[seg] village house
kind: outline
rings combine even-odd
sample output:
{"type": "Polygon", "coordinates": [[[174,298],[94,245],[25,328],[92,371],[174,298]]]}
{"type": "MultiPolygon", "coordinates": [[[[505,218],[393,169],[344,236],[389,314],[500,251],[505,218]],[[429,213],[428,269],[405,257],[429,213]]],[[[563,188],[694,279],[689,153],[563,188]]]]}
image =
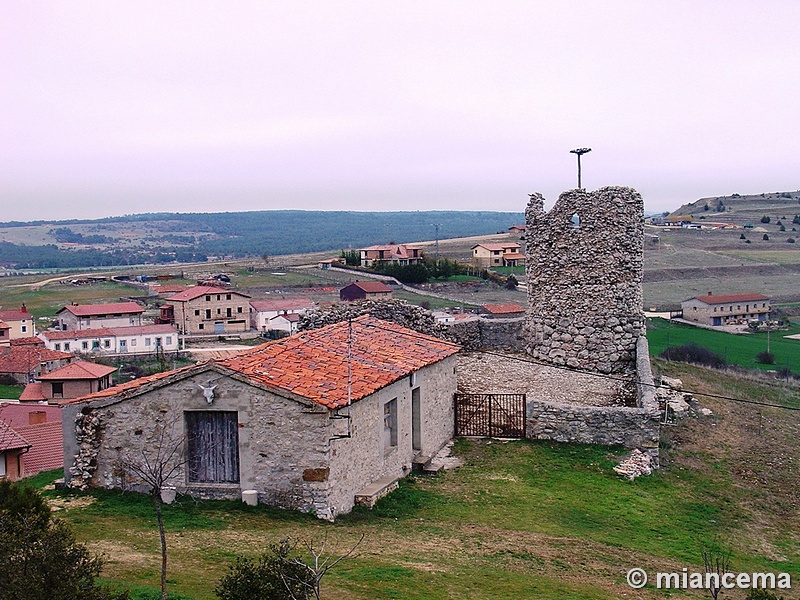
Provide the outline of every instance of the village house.
{"type": "Polygon", "coordinates": [[[749,321],[764,321],[769,320],[770,306],[770,298],[764,295],[750,292],[746,293],[717,295],[708,292],[706,296],[697,296],[684,301],[681,304],[683,319],[707,325],[718,326],[730,324],[745,323],[749,321]]]}
{"type": "Polygon", "coordinates": [[[491,303],[481,305],[480,310],[481,314],[488,318],[512,318],[525,316],[525,309],[524,307],[514,303],[491,303]]]}
{"type": "Polygon", "coordinates": [[[9,327],[8,334],[8,339],[12,340],[31,336],[35,335],[35,323],[32,315],[23,304],[19,310],[10,309],[4,310],[0,310],[0,320],[9,327]]]}
{"type": "Polygon", "coordinates": [[[33,476],[39,472],[55,469],[63,466],[63,446],[61,410],[58,406],[5,402],[0,404],[0,479],[11,470],[11,479],[33,476]],[[27,448],[22,454],[3,457],[3,441],[4,433],[3,424],[24,441],[27,448]],[[12,468],[7,468],[10,461],[12,468]]]}
{"type": "Polygon", "coordinates": [[[391,298],[392,290],[388,285],[378,281],[357,281],[340,289],[340,301],[350,301],[370,299],[387,299],[391,298]]]}
{"type": "Polygon", "coordinates": [[[0,347],[6,347],[10,346],[10,334],[11,326],[0,320],[0,347]]]}
{"type": "Polygon", "coordinates": [[[417,464],[424,465],[452,438],[457,345],[367,316],[270,342],[234,356],[128,382],[94,395],[61,403],[64,422],[65,478],[74,485],[147,490],[124,466],[127,458],[157,453],[160,439],[166,439],[187,453],[179,458],[177,474],[168,484],[193,497],[238,499],[255,494],[260,503],[309,512],[328,520],[351,510],[358,500],[368,504],[390,489],[417,464]]]}
{"type": "Polygon", "coordinates": [[[113,303],[89,305],[82,305],[74,304],[66,306],[58,311],[56,315],[59,329],[72,331],[76,330],[141,325],[144,308],[135,302],[123,302],[119,303],[113,303]]]}
{"type": "Polygon", "coordinates": [[[195,286],[166,299],[172,309],[166,313],[162,308],[162,317],[170,312],[178,331],[183,334],[225,334],[246,332],[250,329],[249,295],[229,289],[210,286],[195,286]]]}
{"type": "Polygon", "coordinates": [[[360,250],[360,263],[362,267],[368,267],[380,264],[396,264],[404,266],[419,263],[423,261],[424,255],[422,247],[404,244],[393,244],[391,245],[374,245],[360,250]]]}
{"type": "MultiPolygon", "coordinates": [[[[65,366],[42,375],[38,378],[41,385],[41,397],[37,400],[52,402],[80,397],[109,388],[113,385],[112,374],[117,371],[117,367],[109,366],[80,360],[72,362],[65,366]]],[[[34,400],[33,393],[26,393],[26,399],[34,400]]]]}
{"type": "Polygon", "coordinates": [[[262,332],[274,329],[290,331],[291,327],[287,327],[291,320],[285,319],[275,320],[276,317],[283,315],[303,315],[314,307],[314,303],[306,298],[279,298],[281,299],[250,300],[250,325],[252,329],[262,332]]]}
{"type": "Polygon", "coordinates": [[[515,242],[508,242],[504,243],[483,243],[472,246],[472,261],[474,266],[482,268],[501,266],[505,267],[522,265],[525,261],[524,255],[520,253],[520,244],[515,242]]]}
{"type": "Polygon", "coordinates": [[[69,353],[50,350],[41,345],[28,344],[22,345],[15,345],[13,340],[11,346],[4,348],[0,348],[0,375],[5,375],[13,379],[18,385],[24,385],[37,379],[42,375],[67,364],[73,360],[74,356],[69,353]]]}
{"type": "Polygon", "coordinates": [[[23,455],[30,449],[31,444],[12,428],[4,422],[0,421],[0,479],[6,478],[12,481],[20,479],[24,473],[23,455]]]}
{"type": "Polygon", "coordinates": [[[510,227],[509,226],[508,230],[510,234],[515,235],[523,235],[525,232],[525,225],[514,225],[510,227]]]}
{"type": "Polygon", "coordinates": [[[174,326],[166,324],[145,325],[124,327],[112,327],[93,329],[58,331],[42,331],[38,337],[43,340],[47,348],[51,350],[85,354],[125,354],[129,355],[173,352],[179,350],[179,336],[174,326]]]}

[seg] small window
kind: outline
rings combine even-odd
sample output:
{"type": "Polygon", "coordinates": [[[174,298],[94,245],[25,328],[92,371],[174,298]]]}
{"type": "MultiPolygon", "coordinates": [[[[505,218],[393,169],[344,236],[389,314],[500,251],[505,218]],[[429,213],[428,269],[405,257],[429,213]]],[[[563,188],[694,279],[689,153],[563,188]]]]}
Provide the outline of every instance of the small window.
{"type": "Polygon", "coordinates": [[[56,343],[54,344],[54,348],[56,351],[60,351],[61,349],[61,345],[60,343],[56,343]]]}
{"type": "Polygon", "coordinates": [[[227,317],[231,317],[232,315],[232,308],[230,307],[229,306],[226,310],[226,315],[227,317]]]}
{"type": "Polygon", "coordinates": [[[65,342],[64,345],[64,350],[66,351],[70,350],[70,344],[69,342],[65,342]]]}
{"type": "Polygon", "coordinates": [[[151,338],[147,338],[147,336],[144,341],[144,345],[146,346],[150,346],[151,344],[151,338]]]}
{"type": "Polygon", "coordinates": [[[130,344],[131,346],[135,346],[137,345],[137,341],[135,338],[131,340],[130,344]]]}
{"type": "Polygon", "coordinates": [[[205,329],[204,328],[204,323],[203,325],[202,323],[198,325],[198,329],[201,330],[205,329]]]}
{"type": "Polygon", "coordinates": [[[110,348],[111,345],[110,340],[107,339],[103,341],[103,344],[104,348],[110,348]]]}
{"type": "Polygon", "coordinates": [[[221,300],[221,295],[219,294],[216,295],[216,300],[219,301],[221,300]]]}
{"type": "Polygon", "coordinates": [[[26,331],[27,333],[27,327],[26,325],[22,325],[21,328],[21,332],[25,333],[26,331]]]}
{"type": "Polygon", "coordinates": [[[172,344],[172,337],[170,336],[166,336],[166,345],[168,345],[168,346],[172,344]]]}
{"type": "Polygon", "coordinates": [[[231,300],[231,294],[227,294],[226,296],[226,300],[231,300]]]}
{"type": "Polygon", "coordinates": [[[201,310],[197,309],[196,308],[194,312],[195,316],[199,316],[200,315],[200,311],[201,310]]]}
{"type": "Polygon", "coordinates": [[[243,312],[243,308],[240,306],[241,307],[237,307],[237,313],[241,314],[243,312]]]}
{"type": "Polygon", "coordinates": [[[52,382],[51,387],[52,385],[52,394],[54,398],[59,398],[63,397],[63,382],[52,382]]]}
{"type": "MultiPolygon", "coordinates": [[[[85,350],[88,349],[88,343],[89,342],[85,341],[81,343],[82,350],[83,349],[85,350]]],[[[93,342],[93,346],[94,348],[94,344],[93,342]]]]}
{"type": "Polygon", "coordinates": [[[205,298],[206,301],[211,301],[211,297],[210,295],[206,295],[205,298]]]}
{"type": "Polygon", "coordinates": [[[389,450],[397,446],[397,397],[384,404],[384,427],[383,431],[384,441],[384,449],[389,450]]]}

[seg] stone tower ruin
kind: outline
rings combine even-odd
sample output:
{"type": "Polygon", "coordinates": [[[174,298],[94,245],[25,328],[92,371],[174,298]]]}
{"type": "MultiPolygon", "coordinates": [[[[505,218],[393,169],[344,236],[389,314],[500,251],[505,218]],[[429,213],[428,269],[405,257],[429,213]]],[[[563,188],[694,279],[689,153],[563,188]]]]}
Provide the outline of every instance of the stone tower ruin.
{"type": "Polygon", "coordinates": [[[645,334],[642,292],[643,268],[643,199],[635,189],[623,187],[605,187],[592,192],[578,189],[563,192],[552,210],[544,212],[542,195],[532,193],[526,211],[526,248],[528,295],[528,309],[525,326],[527,352],[541,361],[604,373],[635,374],[636,340],[645,334]]]}

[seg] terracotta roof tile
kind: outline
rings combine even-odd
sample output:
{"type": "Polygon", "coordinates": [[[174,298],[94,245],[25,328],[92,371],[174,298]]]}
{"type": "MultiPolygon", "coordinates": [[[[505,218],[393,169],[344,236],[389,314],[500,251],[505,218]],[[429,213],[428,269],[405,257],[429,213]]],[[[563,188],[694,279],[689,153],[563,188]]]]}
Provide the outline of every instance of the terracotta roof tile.
{"type": "Polygon", "coordinates": [[[16,346],[12,345],[4,350],[0,355],[0,373],[29,373],[36,367],[43,362],[58,360],[71,360],[75,356],[69,353],[61,352],[47,349],[41,346],[28,345],[26,346],[16,346]]]}
{"type": "Polygon", "coordinates": [[[74,380],[97,379],[115,372],[118,368],[86,361],[75,361],[69,364],[43,375],[38,378],[41,380],[74,380]]]}
{"type": "Polygon", "coordinates": [[[314,307],[313,303],[310,299],[304,298],[281,298],[283,299],[257,300],[251,300],[250,305],[257,311],[275,311],[288,310],[309,309],[314,307]]]}
{"type": "Polygon", "coordinates": [[[480,307],[491,314],[508,314],[525,312],[525,308],[515,303],[496,303],[494,304],[485,304],[480,307]]]}
{"type": "Polygon", "coordinates": [[[194,286],[165,299],[171,301],[178,301],[182,302],[194,299],[204,295],[229,294],[234,294],[249,298],[249,295],[229,289],[225,289],[212,286],[194,286]]]}
{"type": "Polygon", "coordinates": [[[58,421],[20,427],[15,430],[30,444],[31,448],[24,456],[23,460],[25,476],[33,475],[42,471],[64,467],[63,440],[62,424],[59,417],[58,421]]]}
{"type": "Polygon", "coordinates": [[[31,337],[27,337],[14,339],[10,340],[11,346],[23,346],[30,345],[39,346],[43,346],[44,342],[39,337],[33,336],[31,337]]]}
{"type": "Polygon", "coordinates": [[[179,369],[158,373],[151,375],[124,382],[86,396],[60,401],[58,406],[82,402],[92,399],[99,399],[114,396],[119,393],[137,388],[150,383],[156,382],[165,378],[190,369],[196,368],[196,365],[190,365],[179,369]]]}
{"type": "Polygon", "coordinates": [[[89,305],[68,305],[57,312],[67,311],[78,317],[110,315],[113,314],[140,314],[144,312],[144,308],[135,302],[124,302],[120,303],[95,304],[89,305]]]}
{"type": "Polygon", "coordinates": [[[357,281],[343,288],[344,289],[355,286],[367,293],[383,293],[393,291],[390,287],[383,283],[378,281],[357,281]]]}
{"type": "Polygon", "coordinates": [[[769,301],[770,297],[756,293],[740,293],[738,294],[716,295],[709,294],[704,296],[698,296],[694,298],[710,305],[715,304],[722,304],[740,302],[769,301]]]}
{"type": "Polygon", "coordinates": [[[56,422],[61,423],[61,411],[58,407],[54,405],[31,403],[4,402],[0,404],[0,419],[12,427],[16,429],[30,424],[29,415],[32,412],[45,412],[47,422],[56,422]]]}
{"type": "Polygon", "coordinates": [[[9,309],[4,310],[0,310],[0,320],[8,322],[9,321],[14,321],[31,320],[33,317],[31,313],[27,312],[27,310],[9,309]]]}
{"type": "Polygon", "coordinates": [[[43,385],[40,383],[28,383],[25,387],[19,398],[20,401],[41,401],[47,399],[43,393],[43,385]]]}
{"type": "Polygon", "coordinates": [[[29,447],[31,444],[5,422],[0,421],[0,451],[4,451],[29,447]]]}
{"type": "Polygon", "coordinates": [[[350,400],[355,401],[365,397],[415,371],[455,354],[460,349],[458,345],[367,316],[362,316],[352,321],[352,333],[346,321],[266,344],[216,363],[238,372],[268,387],[285,390],[331,408],[337,408],[348,404],[348,352],[350,356],[351,385],[350,400]]]}

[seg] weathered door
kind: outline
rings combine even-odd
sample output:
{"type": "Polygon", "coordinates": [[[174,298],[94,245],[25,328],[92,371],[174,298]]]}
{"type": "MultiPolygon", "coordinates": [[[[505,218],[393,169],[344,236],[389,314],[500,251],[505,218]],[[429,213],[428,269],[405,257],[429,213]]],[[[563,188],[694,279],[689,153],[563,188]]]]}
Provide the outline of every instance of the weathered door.
{"type": "Polygon", "coordinates": [[[238,414],[234,411],[191,411],[185,413],[188,442],[188,459],[189,481],[195,483],[239,483],[238,420],[238,414]]]}
{"type": "Polygon", "coordinates": [[[422,439],[421,424],[420,388],[418,387],[412,389],[412,447],[414,451],[422,451],[422,439]]]}
{"type": "Polygon", "coordinates": [[[523,394],[455,394],[454,399],[455,425],[454,431],[456,436],[469,436],[515,438],[524,438],[526,430],[525,409],[527,397],[523,394]]]}
{"type": "Polygon", "coordinates": [[[214,325],[214,333],[217,334],[224,334],[225,332],[225,323],[223,322],[215,322],[214,325]]]}

